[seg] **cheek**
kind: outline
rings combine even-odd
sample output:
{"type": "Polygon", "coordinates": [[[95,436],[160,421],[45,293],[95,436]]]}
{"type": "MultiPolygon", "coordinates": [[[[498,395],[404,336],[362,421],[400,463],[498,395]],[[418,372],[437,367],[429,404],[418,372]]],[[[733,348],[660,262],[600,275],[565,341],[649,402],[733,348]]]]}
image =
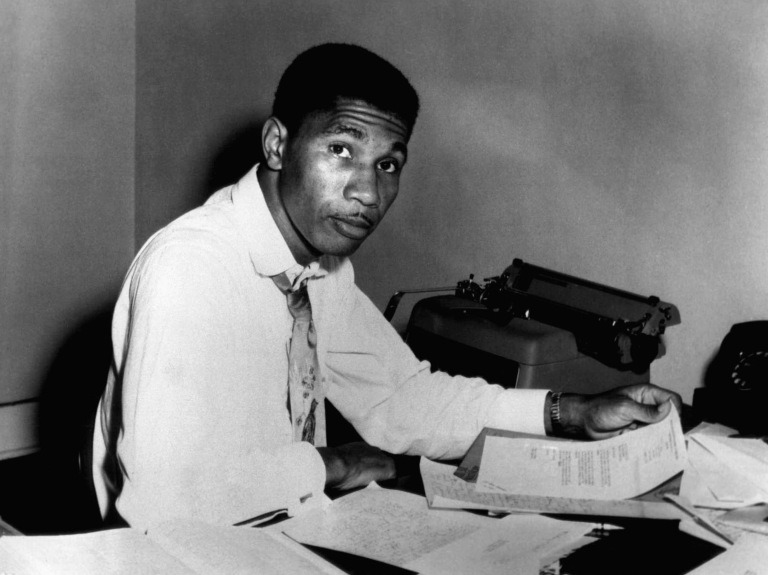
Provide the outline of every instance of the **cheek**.
{"type": "Polygon", "coordinates": [[[331,202],[335,199],[341,198],[347,179],[347,175],[332,166],[322,162],[314,162],[308,164],[303,173],[301,185],[302,194],[305,201],[313,203],[317,205],[324,203],[331,202]]]}
{"type": "Polygon", "coordinates": [[[381,204],[381,215],[383,218],[384,215],[389,209],[397,197],[399,189],[398,183],[384,183],[380,184],[381,204]]]}

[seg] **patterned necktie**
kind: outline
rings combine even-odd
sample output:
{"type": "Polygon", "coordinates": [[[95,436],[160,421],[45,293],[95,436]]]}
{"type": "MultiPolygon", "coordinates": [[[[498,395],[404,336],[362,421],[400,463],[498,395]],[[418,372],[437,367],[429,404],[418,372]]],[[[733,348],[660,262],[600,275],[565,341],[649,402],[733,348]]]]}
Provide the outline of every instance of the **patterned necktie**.
{"type": "Polygon", "coordinates": [[[323,447],[326,443],[324,396],[316,352],[316,335],[311,315],[311,309],[305,279],[297,289],[286,293],[289,310],[294,319],[289,355],[288,405],[293,426],[294,441],[305,441],[323,447]]]}

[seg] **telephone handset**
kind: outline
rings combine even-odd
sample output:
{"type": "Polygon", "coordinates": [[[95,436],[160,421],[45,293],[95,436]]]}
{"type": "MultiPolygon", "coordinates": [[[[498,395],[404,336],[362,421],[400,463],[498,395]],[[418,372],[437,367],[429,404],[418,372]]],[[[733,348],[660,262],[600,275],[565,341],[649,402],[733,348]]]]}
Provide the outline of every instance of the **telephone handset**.
{"type": "Polygon", "coordinates": [[[747,393],[764,390],[768,390],[768,321],[752,321],[733,325],[724,339],[716,359],[718,371],[717,379],[712,383],[747,393]]]}
{"type": "Polygon", "coordinates": [[[694,390],[694,409],[700,417],[708,421],[719,422],[736,429],[743,435],[768,436],[768,321],[752,321],[733,325],[723,340],[720,349],[710,367],[705,388],[694,390]]]}

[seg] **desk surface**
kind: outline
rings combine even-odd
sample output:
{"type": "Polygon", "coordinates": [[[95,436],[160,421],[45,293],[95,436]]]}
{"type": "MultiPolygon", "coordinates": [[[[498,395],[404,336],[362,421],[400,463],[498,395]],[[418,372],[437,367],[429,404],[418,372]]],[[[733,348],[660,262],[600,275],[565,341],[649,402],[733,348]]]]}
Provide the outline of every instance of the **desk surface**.
{"type": "MultiPolygon", "coordinates": [[[[720,553],[720,548],[680,532],[676,522],[632,519],[619,521],[625,530],[598,530],[589,535],[591,541],[560,559],[557,571],[541,571],[546,574],[556,572],[562,575],[596,575],[620,573],[630,575],[634,573],[685,574],[720,553]]],[[[418,469],[418,458],[397,456],[398,479],[385,483],[382,487],[401,490],[423,495],[424,489],[418,469]]],[[[354,557],[337,557],[331,561],[348,573],[369,573],[368,564],[364,561],[356,561],[354,557]]],[[[18,532],[0,520],[0,536],[18,532]]],[[[617,524],[616,518],[610,518],[606,523],[617,524]]],[[[599,518],[587,518],[593,522],[599,522],[599,518]]],[[[684,412],[684,420],[692,414],[684,412]]],[[[686,427],[693,427],[689,419],[686,427]]]]}

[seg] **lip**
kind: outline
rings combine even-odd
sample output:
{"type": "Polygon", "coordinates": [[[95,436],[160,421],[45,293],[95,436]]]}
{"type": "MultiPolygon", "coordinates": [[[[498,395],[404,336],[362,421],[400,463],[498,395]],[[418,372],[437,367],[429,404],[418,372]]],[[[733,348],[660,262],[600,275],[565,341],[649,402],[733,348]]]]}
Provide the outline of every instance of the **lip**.
{"type": "Polygon", "coordinates": [[[364,216],[350,216],[336,215],[331,218],[335,225],[336,230],[346,237],[356,240],[363,239],[368,236],[374,226],[370,220],[364,216]]]}

